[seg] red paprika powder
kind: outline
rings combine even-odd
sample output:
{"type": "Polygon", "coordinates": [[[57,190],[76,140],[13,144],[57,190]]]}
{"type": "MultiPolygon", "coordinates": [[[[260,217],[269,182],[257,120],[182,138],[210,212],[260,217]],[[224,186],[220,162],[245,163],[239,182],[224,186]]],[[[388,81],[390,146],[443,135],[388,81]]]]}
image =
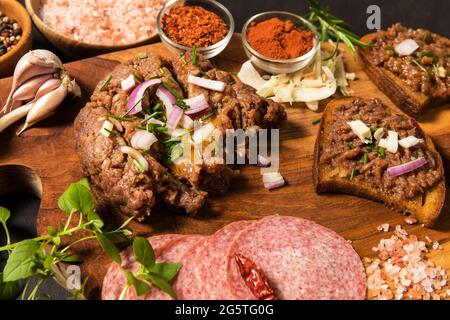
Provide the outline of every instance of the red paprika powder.
{"type": "Polygon", "coordinates": [[[283,59],[293,59],[301,56],[307,53],[313,48],[314,38],[313,32],[296,27],[292,21],[283,21],[278,18],[273,18],[258,23],[254,23],[247,29],[247,40],[251,47],[261,54],[269,58],[278,60],[283,59]]]}
{"type": "Polygon", "coordinates": [[[180,6],[173,9],[162,17],[162,29],[170,39],[179,44],[189,47],[207,47],[215,44],[225,38],[228,33],[229,28],[223,20],[223,19],[213,12],[207,10],[199,6],[180,6]]]}

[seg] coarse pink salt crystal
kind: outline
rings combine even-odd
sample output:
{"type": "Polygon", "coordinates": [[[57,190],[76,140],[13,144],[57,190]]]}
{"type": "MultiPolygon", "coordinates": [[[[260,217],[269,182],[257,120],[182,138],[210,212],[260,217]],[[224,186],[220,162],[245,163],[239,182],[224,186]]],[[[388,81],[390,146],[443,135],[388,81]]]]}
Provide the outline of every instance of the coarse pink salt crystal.
{"type": "MultiPolygon", "coordinates": [[[[426,258],[425,254],[428,250],[425,242],[421,241],[414,235],[410,235],[400,226],[395,226],[395,234],[388,239],[382,239],[375,248],[378,253],[378,258],[371,264],[365,267],[368,278],[368,289],[375,298],[384,300],[389,299],[437,300],[445,297],[450,294],[450,289],[446,288],[447,284],[447,274],[445,270],[439,267],[436,267],[434,263],[426,258]]],[[[441,247],[438,243],[434,243],[434,248],[441,247]]],[[[370,261],[370,259],[364,259],[364,261],[370,261]]]]}
{"type": "Polygon", "coordinates": [[[92,44],[111,45],[120,45],[129,44],[148,39],[156,34],[156,18],[160,10],[164,4],[166,0],[104,0],[100,1],[88,0],[41,0],[41,7],[39,15],[46,25],[55,31],[73,39],[79,41],[92,44]]]}
{"type": "Polygon", "coordinates": [[[418,220],[414,218],[409,216],[410,217],[406,217],[405,220],[405,222],[410,225],[413,225],[418,223],[418,220]]]}

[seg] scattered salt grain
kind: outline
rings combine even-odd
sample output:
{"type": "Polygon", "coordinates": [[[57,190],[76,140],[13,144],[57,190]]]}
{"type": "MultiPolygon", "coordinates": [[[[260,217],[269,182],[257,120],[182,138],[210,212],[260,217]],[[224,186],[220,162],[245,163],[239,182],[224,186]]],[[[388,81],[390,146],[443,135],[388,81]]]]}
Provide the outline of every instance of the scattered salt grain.
{"type": "Polygon", "coordinates": [[[419,221],[416,221],[418,220],[412,217],[406,217],[405,220],[406,223],[410,225],[418,224],[416,223],[419,221]]]}
{"type": "MultiPolygon", "coordinates": [[[[389,239],[383,239],[379,242],[378,246],[373,248],[373,251],[378,252],[378,259],[373,260],[368,258],[363,259],[366,265],[366,271],[368,278],[368,284],[369,294],[379,300],[405,299],[414,300],[437,300],[444,299],[450,295],[450,290],[448,287],[448,277],[446,271],[440,267],[436,266],[433,262],[427,259],[425,255],[429,252],[429,248],[425,242],[420,240],[414,235],[410,235],[400,226],[396,226],[394,233],[389,239]]],[[[433,243],[429,237],[427,237],[428,244],[432,245],[430,249],[436,250],[443,247],[436,241],[433,243]]],[[[384,227],[379,226],[378,231],[384,231],[384,227]]]]}
{"type": "Polygon", "coordinates": [[[379,231],[388,232],[390,228],[390,225],[388,224],[383,224],[377,227],[378,232],[379,231]]]}

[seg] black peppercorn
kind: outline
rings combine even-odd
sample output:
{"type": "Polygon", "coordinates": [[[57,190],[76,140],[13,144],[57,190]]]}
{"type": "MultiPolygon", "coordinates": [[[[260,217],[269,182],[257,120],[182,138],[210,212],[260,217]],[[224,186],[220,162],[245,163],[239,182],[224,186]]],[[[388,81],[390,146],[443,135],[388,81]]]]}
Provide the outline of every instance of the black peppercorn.
{"type": "Polygon", "coordinates": [[[8,18],[3,12],[0,12],[0,56],[4,55],[11,50],[20,41],[22,33],[22,29],[15,19],[8,18]]]}

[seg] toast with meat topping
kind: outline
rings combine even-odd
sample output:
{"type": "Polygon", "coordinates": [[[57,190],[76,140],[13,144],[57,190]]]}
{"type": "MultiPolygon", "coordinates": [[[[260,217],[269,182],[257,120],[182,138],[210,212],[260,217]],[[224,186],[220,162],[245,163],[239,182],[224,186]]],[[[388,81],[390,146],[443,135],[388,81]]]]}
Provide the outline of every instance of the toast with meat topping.
{"type": "Polygon", "coordinates": [[[329,102],[324,112],[315,148],[315,159],[313,175],[316,190],[319,194],[327,192],[337,192],[349,194],[381,202],[393,210],[408,214],[427,226],[432,226],[438,217],[444,205],[446,187],[442,159],[440,155],[436,150],[431,139],[425,135],[420,127],[414,119],[403,115],[394,114],[378,98],[366,100],[354,97],[346,97],[333,100],[329,102]],[[415,136],[419,142],[407,149],[399,145],[397,153],[392,153],[379,146],[379,142],[373,137],[375,132],[383,128],[383,135],[376,137],[380,140],[388,136],[388,132],[395,132],[400,139],[415,136]],[[359,120],[371,129],[371,137],[363,142],[353,130],[348,122],[359,120]],[[410,163],[422,158],[426,160],[426,164],[416,169],[394,177],[391,170],[406,163],[410,163]]]}
{"type": "Polygon", "coordinates": [[[368,43],[373,43],[374,47],[359,48],[359,53],[361,64],[373,82],[400,108],[405,112],[412,115],[418,115],[430,108],[440,106],[450,102],[450,80],[448,67],[450,63],[450,40],[423,29],[408,29],[396,23],[391,28],[366,35],[361,40],[368,43]],[[408,55],[400,56],[394,48],[405,40],[412,40],[417,44],[418,48],[408,55]]]}

